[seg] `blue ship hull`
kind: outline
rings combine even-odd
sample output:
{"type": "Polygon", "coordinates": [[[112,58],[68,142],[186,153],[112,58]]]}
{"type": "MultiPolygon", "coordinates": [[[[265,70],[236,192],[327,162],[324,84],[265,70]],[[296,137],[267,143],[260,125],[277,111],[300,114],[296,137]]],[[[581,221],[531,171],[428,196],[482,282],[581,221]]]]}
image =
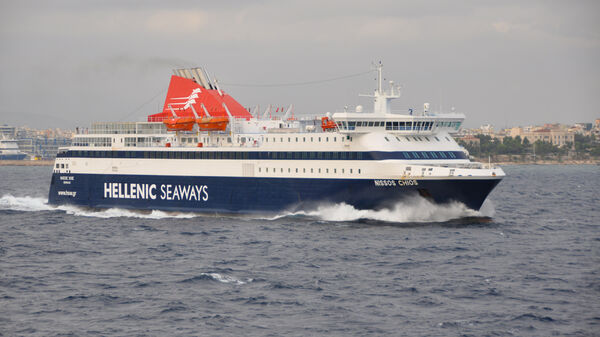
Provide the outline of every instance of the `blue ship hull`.
{"type": "Polygon", "coordinates": [[[466,176],[459,179],[429,180],[403,180],[284,178],[231,177],[116,175],[53,173],[48,201],[52,205],[69,204],[98,208],[120,208],[152,210],[234,213],[279,212],[283,210],[306,209],[322,203],[346,203],[358,209],[378,209],[391,207],[400,200],[409,196],[420,195],[438,203],[458,201],[473,209],[478,210],[488,195],[501,179],[470,179],[466,176]]]}
{"type": "Polygon", "coordinates": [[[23,160],[25,159],[27,155],[25,154],[3,154],[5,155],[0,155],[0,160],[23,160]]]}

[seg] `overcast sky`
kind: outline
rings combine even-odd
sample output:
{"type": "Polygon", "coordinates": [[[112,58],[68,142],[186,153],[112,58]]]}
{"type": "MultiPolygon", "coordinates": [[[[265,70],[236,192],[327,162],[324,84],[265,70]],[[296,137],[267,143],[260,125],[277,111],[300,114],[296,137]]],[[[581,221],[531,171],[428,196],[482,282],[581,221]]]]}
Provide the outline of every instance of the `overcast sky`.
{"type": "Polygon", "coordinates": [[[600,117],[600,6],[598,1],[307,1],[214,1],[22,1],[1,0],[0,8],[0,122],[19,126],[72,128],[96,121],[137,121],[161,109],[173,67],[203,66],[223,83],[222,87],[244,106],[294,104],[296,114],[316,115],[360,104],[370,111],[372,102],[356,95],[371,92],[377,86],[372,73],[343,80],[307,85],[270,87],[235,86],[231,84],[258,85],[315,81],[368,71],[373,61],[383,61],[385,78],[404,86],[402,98],[394,101],[393,109],[401,111],[411,107],[421,109],[424,101],[447,112],[452,106],[467,116],[467,128],[491,122],[496,128],[552,122],[589,122],[600,117]]]}

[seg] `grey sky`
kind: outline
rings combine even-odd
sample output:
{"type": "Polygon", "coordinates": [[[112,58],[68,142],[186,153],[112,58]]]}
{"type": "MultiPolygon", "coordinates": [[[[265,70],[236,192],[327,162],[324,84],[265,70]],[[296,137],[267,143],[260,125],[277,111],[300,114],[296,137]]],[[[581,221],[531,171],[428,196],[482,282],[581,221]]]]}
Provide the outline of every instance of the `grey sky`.
{"type": "MultiPolygon", "coordinates": [[[[598,1],[352,1],[81,1],[0,1],[0,123],[38,127],[63,127],[86,126],[93,121],[140,120],[162,107],[172,67],[204,66],[223,83],[263,84],[301,82],[336,77],[368,70],[372,61],[383,61],[386,78],[404,86],[403,97],[395,102],[394,109],[421,108],[424,101],[448,111],[451,106],[467,115],[466,125],[472,127],[488,122],[497,127],[555,122],[572,123],[600,118],[600,6],[598,1]]],[[[279,107],[293,102],[297,114],[319,114],[358,104],[371,108],[369,98],[358,98],[358,93],[369,93],[377,86],[371,74],[345,80],[304,86],[288,86],[275,88],[222,86],[244,106],[273,104],[279,107]]]]}

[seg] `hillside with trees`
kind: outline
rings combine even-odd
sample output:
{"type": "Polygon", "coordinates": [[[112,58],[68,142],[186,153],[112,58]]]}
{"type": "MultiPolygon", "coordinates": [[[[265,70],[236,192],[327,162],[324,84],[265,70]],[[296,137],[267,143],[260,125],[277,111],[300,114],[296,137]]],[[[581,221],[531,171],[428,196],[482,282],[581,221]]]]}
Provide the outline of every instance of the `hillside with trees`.
{"type": "Polygon", "coordinates": [[[559,147],[552,144],[552,143],[539,140],[531,144],[527,138],[523,139],[519,136],[514,137],[494,138],[488,135],[479,134],[474,136],[479,139],[479,143],[475,142],[466,142],[459,139],[458,143],[469,151],[469,154],[481,160],[490,158],[496,161],[509,161],[520,162],[542,160],[554,160],[560,162],[564,160],[600,160],[600,142],[594,135],[586,136],[576,134],[574,138],[574,144],[568,141],[565,146],[559,147]]]}

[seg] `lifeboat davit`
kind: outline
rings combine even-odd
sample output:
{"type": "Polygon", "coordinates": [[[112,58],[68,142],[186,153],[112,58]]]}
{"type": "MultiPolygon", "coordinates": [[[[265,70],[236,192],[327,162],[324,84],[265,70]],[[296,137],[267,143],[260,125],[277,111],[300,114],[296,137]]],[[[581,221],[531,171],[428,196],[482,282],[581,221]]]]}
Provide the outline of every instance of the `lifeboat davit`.
{"type": "Polygon", "coordinates": [[[329,117],[323,117],[321,118],[322,122],[321,126],[323,130],[324,131],[333,130],[337,127],[336,123],[332,120],[329,119],[329,117]]]}
{"type": "Polygon", "coordinates": [[[202,118],[198,118],[196,121],[201,131],[225,131],[229,122],[229,117],[204,117],[202,118]]]}
{"type": "Polygon", "coordinates": [[[175,118],[172,118],[164,120],[163,121],[163,122],[166,126],[168,131],[192,131],[194,126],[196,122],[195,118],[191,117],[179,117],[175,118]]]}

